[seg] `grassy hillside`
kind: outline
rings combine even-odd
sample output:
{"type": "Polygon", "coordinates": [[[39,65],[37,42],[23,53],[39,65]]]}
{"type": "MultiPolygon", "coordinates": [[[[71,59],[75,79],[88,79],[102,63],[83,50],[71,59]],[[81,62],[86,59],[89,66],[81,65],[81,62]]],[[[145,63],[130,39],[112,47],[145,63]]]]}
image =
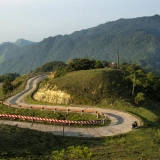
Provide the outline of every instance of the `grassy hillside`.
{"type": "MultiPolygon", "coordinates": [[[[108,99],[112,99],[116,98],[121,99],[122,97],[126,99],[131,92],[131,90],[125,86],[127,82],[124,78],[123,72],[119,70],[105,69],[98,69],[94,70],[86,70],[68,73],[68,74],[59,78],[53,79],[46,82],[49,84],[48,88],[53,88],[55,85],[59,88],[56,88],[65,91],[70,94],[71,94],[72,98],[72,102],[70,103],[77,104],[100,105],[104,104],[105,100],[108,99]]],[[[45,82],[40,86],[42,87],[47,83],[45,82]]]]}
{"type": "Polygon", "coordinates": [[[114,160],[118,159],[119,160],[153,159],[160,159],[160,150],[159,146],[160,138],[160,130],[157,125],[157,127],[144,127],[127,134],[112,137],[108,137],[100,139],[95,139],[75,138],[64,137],[54,136],[51,134],[44,133],[27,129],[21,129],[17,127],[8,126],[0,125],[0,143],[1,141],[0,150],[1,150],[0,155],[0,159],[4,159],[21,160],[25,159],[38,160],[42,159],[46,160],[51,159],[52,152],[57,150],[60,151],[70,146],[81,146],[83,145],[89,148],[93,155],[92,160],[99,160],[101,159],[114,160]],[[10,144],[14,144],[14,147],[10,145],[10,144]]]}

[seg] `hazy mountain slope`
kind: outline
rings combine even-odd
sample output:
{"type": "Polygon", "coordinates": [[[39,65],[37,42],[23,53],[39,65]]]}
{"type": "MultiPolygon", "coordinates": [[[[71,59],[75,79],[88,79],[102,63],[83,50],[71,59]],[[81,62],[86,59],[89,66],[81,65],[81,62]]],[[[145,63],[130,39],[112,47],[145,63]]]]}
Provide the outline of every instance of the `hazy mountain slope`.
{"type": "Polygon", "coordinates": [[[29,41],[24,39],[18,39],[14,44],[18,45],[17,46],[21,47],[33,44],[34,43],[36,42],[29,41]]]}
{"type": "MultiPolygon", "coordinates": [[[[5,42],[0,45],[0,63],[1,63],[8,60],[18,56],[22,54],[28,49],[30,45],[34,43],[34,42],[29,41],[22,39],[17,40],[15,43],[8,42],[5,42]]],[[[1,72],[1,68],[0,70],[1,72]]]]}
{"type": "Polygon", "coordinates": [[[2,63],[2,62],[15,56],[15,54],[14,53],[20,48],[12,43],[8,42],[5,42],[1,44],[0,47],[0,63],[2,63]]]}
{"type": "Polygon", "coordinates": [[[27,49],[21,54],[15,58],[4,62],[0,65],[0,69],[3,68],[0,72],[0,74],[13,71],[11,72],[25,73],[36,68],[49,61],[59,60],[65,62],[71,58],[84,57],[89,58],[93,58],[101,60],[106,60],[112,62],[112,61],[116,62],[117,52],[121,53],[120,54],[120,62],[129,62],[138,63],[144,68],[148,69],[160,70],[160,15],[155,15],[155,16],[130,19],[120,19],[116,21],[110,22],[105,23],[93,28],[88,29],[75,32],[69,35],[60,35],[53,37],[49,37],[38,43],[34,44],[27,49]]]}

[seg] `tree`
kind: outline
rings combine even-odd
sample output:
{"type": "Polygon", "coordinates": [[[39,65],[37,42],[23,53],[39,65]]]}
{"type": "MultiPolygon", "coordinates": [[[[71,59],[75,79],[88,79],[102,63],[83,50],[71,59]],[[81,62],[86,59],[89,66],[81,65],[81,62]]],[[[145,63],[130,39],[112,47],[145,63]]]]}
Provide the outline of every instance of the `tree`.
{"type": "Polygon", "coordinates": [[[102,61],[103,66],[105,67],[109,67],[109,62],[105,61],[102,61]]]}
{"type": "Polygon", "coordinates": [[[141,101],[145,100],[145,96],[144,93],[140,92],[136,94],[138,95],[135,97],[135,103],[137,104],[141,101]]]}
{"type": "Polygon", "coordinates": [[[94,59],[90,60],[86,58],[80,58],[78,59],[73,59],[68,62],[68,65],[66,69],[67,71],[68,72],[80,70],[86,70],[98,68],[102,68],[104,67],[101,61],[95,60],[94,59]]]}
{"type": "Polygon", "coordinates": [[[97,68],[103,68],[104,67],[102,63],[102,62],[97,60],[95,63],[94,67],[97,68]]]}
{"type": "Polygon", "coordinates": [[[142,69],[138,66],[134,64],[125,64],[127,65],[124,64],[120,66],[124,66],[120,68],[122,69],[120,70],[124,70],[123,71],[127,77],[132,83],[132,91],[131,92],[133,96],[135,93],[135,88],[137,84],[140,84],[140,79],[139,81],[138,76],[143,74],[144,73],[142,69]]]}
{"type": "Polygon", "coordinates": [[[48,62],[42,66],[37,68],[34,72],[53,72],[58,69],[66,66],[67,65],[63,62],[59,61],[50,61],[52,62],[48,62]]]}
{"type": "Polygon", "coordinates": [[[155,76],[154,76],[153,72],[149,72],[147,75],[147,78],[150,80],[154,80],[155,76]]]}
{"type": "Polygon", "coordinates": [[[13,89],[13,85],[12,85],[10,80],[8,79],[10,78],[6,78],[2,87],[3,89],[3,94],[7,94],[7,93],[12,91],[13,89]]]}

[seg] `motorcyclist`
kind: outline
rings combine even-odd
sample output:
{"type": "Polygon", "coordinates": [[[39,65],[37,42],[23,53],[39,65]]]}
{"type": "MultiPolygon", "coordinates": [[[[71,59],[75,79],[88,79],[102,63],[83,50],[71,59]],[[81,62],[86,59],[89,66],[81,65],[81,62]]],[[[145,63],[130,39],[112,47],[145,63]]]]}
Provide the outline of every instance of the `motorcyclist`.
{"type": "Polygon", "coordinates": [[[133,128],[139,127],[138,126],[138,125],[137,121],[134,121],[131,126],[133,128]]]}

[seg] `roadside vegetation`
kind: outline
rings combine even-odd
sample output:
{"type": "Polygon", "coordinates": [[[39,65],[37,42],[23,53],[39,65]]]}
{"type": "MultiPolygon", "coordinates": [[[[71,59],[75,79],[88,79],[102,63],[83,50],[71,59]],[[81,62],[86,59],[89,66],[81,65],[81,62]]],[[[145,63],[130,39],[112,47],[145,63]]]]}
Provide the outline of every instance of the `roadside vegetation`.
{"type": "Polygon", "coordinates": [[[10,73],[0,76],[0,83],[4,83],[1,85],[0,86],[0,96],[2,95],[6,95],[11,93],[15,91],[19,88],[23,88],[24,84],[25,86],[25,81],[28,75],[24,75],[20,76],[19,74],[15,73],[10,73]]]}

